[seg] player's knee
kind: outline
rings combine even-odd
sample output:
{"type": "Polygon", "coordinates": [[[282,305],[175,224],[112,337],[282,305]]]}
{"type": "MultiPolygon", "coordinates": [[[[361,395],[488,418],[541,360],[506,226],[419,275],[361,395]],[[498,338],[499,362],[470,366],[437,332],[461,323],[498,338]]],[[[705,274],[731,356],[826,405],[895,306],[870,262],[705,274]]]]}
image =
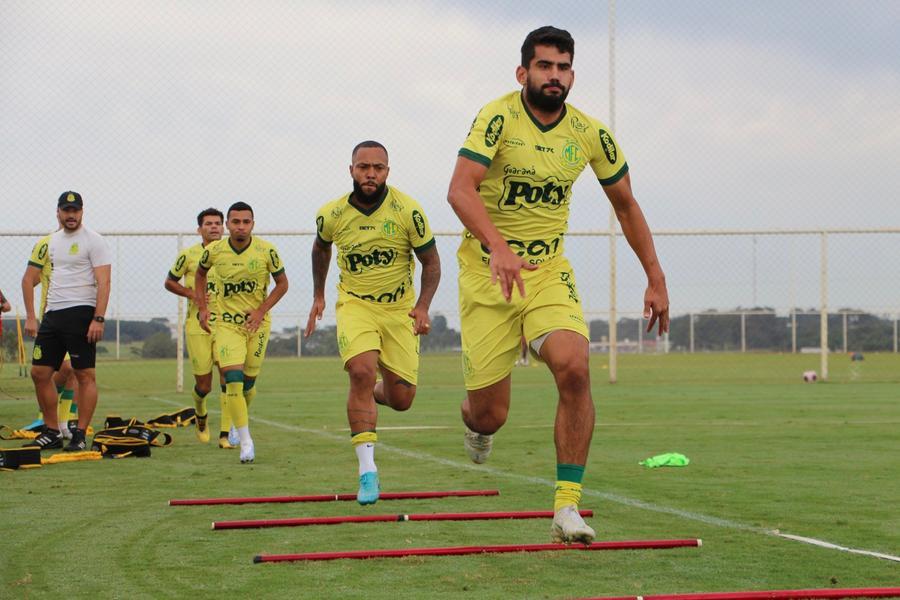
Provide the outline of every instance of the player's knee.
{"type": "Polygon", "coordinates": [[[415,387],[411,388],[405,388],[401,391],[396,390],[392,390],[387,399],[390,406],[393,410],[402,412],[409,410],[413,403],[415,396],[415,387]]]}
{"type": "Polygon", "coordinates": [[[75,376],[78,384],[83,386],[95,383],[95,373],[94,369],[75,369],[75,376]]]}
{"type": "Polygon", "coordinates": [[[356,363],[351,361],[347,366],[347,371],[349,376],[351,387],[362,389],[374,388],[376,381],[376,370],[372,365],[356,363]]]}
{"type": "Polygon", "coordinates": [[[33,365],[30,372],[31,377],[34,383],[43,383],[52,378],[53,371],[41,366],[33,365]]]}
{"type": "Polygon", "coordinates": [[[590,392],[590,378],[588,365],[584,364],[580,364],[576,363],[562,365],[555,371],[555,377],[561,397],[586,394],[590,392]]]}
{"type": "Polygon", "coordinates": [[[507,408],[500,406],[483,403],[474,404],[470,403],[464,403],[463,408],[463,419],[466,425],[473,431],[486,435],[492,434],[499,430],[506,422],[508,414],[507,408]]]}

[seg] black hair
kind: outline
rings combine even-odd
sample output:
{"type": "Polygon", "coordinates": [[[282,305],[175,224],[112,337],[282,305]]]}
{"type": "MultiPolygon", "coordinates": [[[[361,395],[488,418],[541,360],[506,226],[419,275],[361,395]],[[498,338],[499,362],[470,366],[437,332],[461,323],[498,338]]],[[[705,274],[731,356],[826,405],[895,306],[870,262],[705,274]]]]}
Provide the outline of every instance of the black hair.
{"type": "Polygon", "coordinates": [[[535,46],[542,45],[556,47],[558,51],[569,54],[571,59],[574,60],[574,40],[569,32],[552,26],[543,26],[529,33],[526,37],[521,48],[521,66],[527,69],[535,55],[535,46]]]}
{"type": "Polygon", "coordinates": [[[387,150],[384,145],[379,142],[371,140],[367,140],[357,144],[352,151],[351,158],[354,158],[358,150],[362,148],[380,148],[384,151],[386,156],[388,155],[387,150]]]}
{"type": "Polygon", "coordinates": [[[224,217],[223,213],[219,210],[211,207],[204,210],[197,215],[197,219],[198,227],[203,225],[205,217],[213,216],[217,216],[224,224],[224,217]]]}
{"type": "Polygon", "coordinates": [[[251,216],[255,216],[254,215],[252,207],[248,204],[242,201],[238,201],[233,204],[229,207],[227,212],[229,216],[232,211],[251,211],[251,216]]]}

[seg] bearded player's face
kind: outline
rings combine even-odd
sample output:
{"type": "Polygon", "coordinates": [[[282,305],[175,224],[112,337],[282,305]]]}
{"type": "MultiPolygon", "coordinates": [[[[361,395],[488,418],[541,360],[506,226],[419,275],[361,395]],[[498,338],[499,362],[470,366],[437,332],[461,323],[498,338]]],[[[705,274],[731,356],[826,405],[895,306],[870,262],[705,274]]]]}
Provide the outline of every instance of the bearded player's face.
{"type": "Polygon", "coordinates": [[[69,208],[64,208],[62,209],[58,209],[57,214],[60,225],[67,231],[75,231],[81,226],[83,213],[83,209],[69,208]]]}
{"type": "Polygon", "coordinates": [[[561,52],[555,46],[537,45],[535,49],[535,55],[526,69],[520,65],[517,69],[517,79],[524,88],[526,100],[531,107],[540,111],[553,113],[561,109],[574,81],[574,73],[570,54],[566,52],[561,52]]]}

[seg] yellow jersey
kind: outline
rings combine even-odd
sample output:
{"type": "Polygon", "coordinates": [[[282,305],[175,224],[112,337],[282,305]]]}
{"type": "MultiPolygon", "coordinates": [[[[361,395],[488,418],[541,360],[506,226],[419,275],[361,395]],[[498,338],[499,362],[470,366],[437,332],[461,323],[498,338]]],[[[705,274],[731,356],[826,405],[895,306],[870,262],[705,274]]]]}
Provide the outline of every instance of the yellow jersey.
{"type": "Polygon", "coordinates": [[[348,295],[371,302],[407,309],[415,305],[415,290],[413,280],[415,269],[414,252],[422,252],[435,244],[433,233],[423,210],[417,201],[393,187],[387,185],[385,196],[371,207],[366,209],[351,205],[348,194],[327,203],[318,211],[316,219],[317,235],[320,241],[326,244],[334,243],[337,248],[337,262],[340,272],[337,288],[340,296],[348,295]]]}
{"type": "MultiPolygon", "coordinates": [[[[271,276],[283,273],[284,268],[276,247],[268,241],[254,236],[247,247],[239,251],[234,249],[228,237],[206,245],[199,262],[199,266],[207,270],[215,269],[218,279],[217,291],[218,315],[217,326],[243,326],[247,314],[261,305],[267,296],[271,276]]],[[[263,325],[267,326],[271,319],[267,312],[263,325]]]]}
{"type": "Polygon", "coordinates": [[[52,270],[52,263],[50,259],[49,248],[50,234],[39,240],[33,248],[28,264],[41,270],[40,283],[42,288],[41,293],[40,308],[36,318],[42,319],[46,309],[47,301],[52,270]]]}
{"type": "MultiPolygon", "coordinates": [[[[589,164],[602,185],[610,185],[620,180],[628,171],[628,165],[612,134],[604,124],[567,104],[555,124],[544,125],[537,121],[522,100],[522,91],[515,91],[495,100],[482,107],[458,155],[488,167],[478,190],[491,220],[515,252],[533,264],[545,263],[562,254],[567,230],[572,185],[584,168],[589,164]]],[[[489,253],[470,232],[465,231],[458,253],[459,267],[480,270],[489,275],[489,253]]],[[[522,271],[525,277],[534,272],[522,271]]]]}
{"type": "MultiPolygon", "coordinates": [[[[168,274],[169,279],[176,281],[184,280],[183,285],[193,292],[195,285],[195,277],[200,259],[205,249],[201,242],[181,250],[168,274]]],[[[218,314],[217,292],[218,293],[216,269],[212,267],[207,274],[207,300],[210,313],[209,324],[211,328],[215,325],[218,314]]],[[[185,329],[187,334],[208,334],[200,325],[199,321],[198,308],[192,297],[188,301],[188,308],[185,329]]]]}

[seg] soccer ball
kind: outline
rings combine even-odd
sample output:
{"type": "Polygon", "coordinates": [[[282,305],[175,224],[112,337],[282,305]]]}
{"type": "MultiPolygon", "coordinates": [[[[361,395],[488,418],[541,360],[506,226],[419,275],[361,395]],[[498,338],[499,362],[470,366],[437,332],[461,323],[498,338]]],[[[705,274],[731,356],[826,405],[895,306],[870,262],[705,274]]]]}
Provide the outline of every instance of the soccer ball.
{"type": "Polygon", "coordinates": [[[809,383],[813,383],[817,381],[817,373],[814,371],[805,371],[803,374],[803,381],[809,383]]]}

